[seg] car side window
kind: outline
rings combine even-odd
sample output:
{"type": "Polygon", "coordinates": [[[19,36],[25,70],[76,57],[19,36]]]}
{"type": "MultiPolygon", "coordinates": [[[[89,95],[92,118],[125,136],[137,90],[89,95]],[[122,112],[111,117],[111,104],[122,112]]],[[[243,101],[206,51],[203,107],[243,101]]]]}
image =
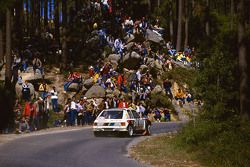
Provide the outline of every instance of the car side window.
{"type": "Polygon", "coordinates": [[[140,116],[136,111],[132,110],[132,111],[134,118],[139,119],[140,117],[140,116]]]}
{"type": "Polygon", "coordinates": [[[130,120],[131,119],[135,118],[134,117],[131,110],[127,110],[130,120]]]}

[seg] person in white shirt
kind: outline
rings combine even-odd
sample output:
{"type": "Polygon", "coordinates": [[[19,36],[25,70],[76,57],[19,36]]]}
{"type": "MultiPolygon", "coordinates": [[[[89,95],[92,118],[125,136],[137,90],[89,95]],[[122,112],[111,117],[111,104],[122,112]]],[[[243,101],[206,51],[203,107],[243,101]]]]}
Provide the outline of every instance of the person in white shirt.
{"type": "Polygon", "coordinates": [[[136,75],[138,82],[142,81],[141,80],[142,75],[141,74],[141,70],[139,68],[138,71],[137,70],[136,75]]]}
{"type": "Polygon", "coordinates": [[[58,107],[58,91],[57,93],[56,89],[54,85],[51,91],[50,90],[51,96],[51,98],[52,108],[54,112],[59,112],[58,107]]]}
{"type": "Polygon", "coordinates": [[[70,116],[70,125],[73,126],[77,123],[75,122],[76,120],[77,110],[77,106],[75,100],[76,100],[75,97],[73,97],[71,102],[70,105],[70,113],[71,111],[70,116]]]}

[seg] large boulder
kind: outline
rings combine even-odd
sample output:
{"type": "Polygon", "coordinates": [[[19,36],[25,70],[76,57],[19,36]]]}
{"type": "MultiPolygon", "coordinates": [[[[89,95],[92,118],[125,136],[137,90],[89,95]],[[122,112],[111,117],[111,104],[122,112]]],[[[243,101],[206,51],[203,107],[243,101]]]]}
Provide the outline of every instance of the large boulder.
{"type": "Polygon", "coordinates": [[[21,76],[23,81],[39,80],[43,78],[43,77],[39,70],[37,68],[35,75],[32,68],[33,67],[29,67],[25,73],[20,73],[20,77],[21,76]]]}
{"type": "Polygon", "coordinates": [[[108,59],[111,63],[116,64],[118,64],[118,62],[120,59],[120,55],[118,54],[110,54],[108,57],[108,59]]]}
{"type": "MultiPolygon", "coordinates": [[[[21,85],[17,83],[15,87],[16,92],[16,96],[19,98],[23,97],[22,96],[22,85],[21,85]]],[[[35,90],[33,84],[29,83],[28,84],[30,88],[30,94],[31,96],[35,95],[35,90]]]]}
{"type": "Polygon", "coordinates": [[[163,91],[162,87],[160,85],[156,85],[154,89],[153,89],[151,93],[154,94],[162,93],[163,91]]]}
{"type": "Polygon", "coordinates": [[[88,98],[95,98],[93,97],[100,98],[105,97],[105,89],[101,86],[97,84],[93,85],[86,93],[85,96],[88,98]]]}
{"type": "Polygon", "coordinates": [[[142,71],[142,73],[146,73],[149,69],[149,67],[148,66],[143,64],[143,65],[140,66],[140,68],[142,71]]]}
{"type": "Polygon", "coordinates": [[[152,65],[154,62],[154,58],[146,58],[146,65],[148,66],[152,66],[152,65]]]}
{"type": "Polygon", "coordinates": [[[163,69],[162,64],[162,63],[157,60],[154,62],[154,67],[159,70],[162,70],[163,69]]]}
{"type": "Polygon", "coordinates": [[[129,34],[124,37],[125,43],[127,43],[132,42],[135,38],[136,37],[132,34],[129,34]]]}
{"type": "Polygon", "coordinates": [[[88,78],[90,79],[87,79],[84,81],[83,86],[88,89],[89,88],[90,88],[94,85],[94,81],[93,78],[88,78]]]}
{"type": "Polygon", "coordinates": [[[123,59],[123,64],[124,66],[122,67],[129,69],[134,69],[138,68],[139,65],[141,60],[141,56],[137,53],[133,51],[134,52],[131,52],[125,55],[123,59]]]}
{"type": "Polygon", "coordinates": [[[74,92],[78,92],[81,87],[82,86],[77,83],[72,83],[68,88],[68,90],[74,92]]]}
{"type": "Polygon", "coordinates": [[[146,39],[148,40],[159,44],[163,42],[164,40],[161,36],[149,29],[147,29],[146,32],[147,36],[146,34],[146,39]]]}
{"type": "Polygon", "coordinates": [[[135,44],[135,42],[132,42],[128,43],[126,46],[125,44],[125,48],[129,51],[132,49],[135,44]]]}

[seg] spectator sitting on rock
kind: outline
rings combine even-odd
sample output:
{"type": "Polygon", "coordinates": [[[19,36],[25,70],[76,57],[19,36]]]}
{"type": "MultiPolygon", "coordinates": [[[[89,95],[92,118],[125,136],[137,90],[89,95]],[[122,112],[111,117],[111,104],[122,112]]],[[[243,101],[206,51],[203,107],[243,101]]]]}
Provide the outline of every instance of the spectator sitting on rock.
{"type": "Polygon", "coordinates": [[[29,101],[31,97],[30,96],[30,86],[28,82],[29,81],[25,81],[22,85],[22,99],[26,101],[29,101]]]}
{"type": "Polygon", "coordinates": [[[30,128],[28,122],[25,118],[26,117],[22,117],[19,123],[19,125],[18,132],[21,133],[26,132],[24,131],[29,131],[30,128]]]}
{"type": "Polygon", "coordinates": [[[34,76],[36,73],[37,68],[40,72],[40,74],[44,75],[43,74],[43,71],[42,64],[41,60],[37,57],[35,57],[32,62],[33,66],[34,76]]]}
{"type": "Polygon", "coordinates": [[[48,86],[44,80],[40,85],[39,87],[39,91],[41,94],[41,96],[44,100],[46,98],[48,91],[48,86]]]}
{"type": "Polygon", "coordinates": [[[77,83],[78,85],[79,86],[82,81],[82,75],[81,77],[80,73],[76,72],[72,72],[72,70],[69,74],[68,79],[64,85],[64,91],[66,92],[71,84],[73,83],[77,83]]]}
{"type": "Polygon", "coordinates": [[[182,103],[183,105],[185,102],[185,100],[183,91],[179,88],[175,96],[176,101],[180,100],[182,103]]]}
{"type": "Polygon", "coordinates": [[[89,69],[88,74],[89,72],[89,77],[93,77],[95,73],[94,70],[93,66],[90,66],[89,69]]]}

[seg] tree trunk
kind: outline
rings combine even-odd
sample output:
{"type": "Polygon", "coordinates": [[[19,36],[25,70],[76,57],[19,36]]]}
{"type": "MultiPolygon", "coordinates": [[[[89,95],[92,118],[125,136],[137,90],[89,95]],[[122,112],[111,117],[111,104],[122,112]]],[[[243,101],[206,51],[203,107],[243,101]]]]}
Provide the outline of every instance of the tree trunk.
{"type": "Polygon", "coordinates": [[[161,4],[160,0],[158,0],[157,3],[157,7],[159,10],[160,6],[160,2],[161,4]]]}
{"type": "Polygon", "coordinates": [[[170,18],[170,25],[169,23],[170,27],[169,29],[170,31],[170,38],[171,42],[174,42],[174,35],[173,20],[173,2],[174,1],[170,0],[170,8],[169,12],[170,18]]]}
{"type": "Polygon", "coordinates": [[[62,22],[63,26],[63,30],[62,35],[63,35],[62,44],[62,67],[64,70],[67,64],[68,51],[67,46],[67,5],[66,0],[62,0],[62,12],[63,18],[62,22]]]}
{"type": "Polygon", "coordinates": [[[248,78],[249,80],[248,75],[249,75],[247,69],[248,68],[247,57],[246,47],[244,37],[245,39],[245,19],[244,12],[245,14],[244,4],[244,0],[240,0],[239,4],[238,5],[239,20],[238,27],[238,40],[239,48],[238,52],[239,56],[239,60],[240,78],[240,111],[242,119],[244,119],[245,120],[250,118],[249,101],[248,92],[247,94],[248,88],[248,78]]]}
{"type": "Polygon", "coordinates": [[[234,16],[234,12],[235,14],[234,9],[234,0],[231,0],[230,9],[230,16],[231,14],[230,19],[230,29],[233,30],[234,16]]]}
{"type": "Polygon", "coordinates": [[[11,69],[11,62],[12,64],[11,59],[12,59],[11,52],[11,14],[10,9],[7,9],[6,12],[6,65],[5,82],[5,88],[6,88],[10,89],[11,87],[11,76],[12,78],[11,69]]]}
{"type": "Polygon", "coordinates": [[[45,31],[48,25],[48,0],[44,0],[44,25],[45,31]]]}
{"type": "Polygon", "coordinates": [[[27,0],[25,1],[26,7],[25,5],[26,10],[25,15],[26,13],[26,36],[29,36],[30,28],[29,12],[29,0],[27,0]]]}
{"type": "Polygon", "coordinates": [[[210,36],[210,22],[209,24],[210,20],[210,15],[209,17],[210,13],[210,1],[208,0],[206,0],[206,4],[205,19],[205,31],[207,36],[210,36]]]}
{"type": "Polygon", "coordinates": [[[36,3],[35,4],[35,10],[36,8],[35,16],[35,28],[36,26],[35,34],[38,36],[40,36],[41,29],[40,24],[41,26],[40,21],[40,15],[41,1],[40,0],[36,3]]]}
{"type": "Polygon", "coordinates": [[[177,52],[180,51],[181,47],[182,33],[182,0],[179,0],[178,3],[178,22],[177,37],[177,43],[176,48],[177,52]]]}
{"type": "Polygon", "coordinates": [[[149,13],[151,12],[151,8],[152,4],[151,6],[151,0],[147,0],[148,5],[148,9],[149,13]]]}
{"type": "Polygon", "coordinates": [[[54,2],[55,2],[54,6],[55,12],[55,38],[57,43],[60,44],[60,32],[59,27],[60,29],[59,20],[59,0],[55,0],[54,2]]]}
{"type": "Polygon", "coordinates": [[[3,34],[1,26],[0,28],[0,63],[3,59],[4,61],[4,56],[3,43],[3,34]]]}
{"type": "Polygon", "coordinates": [[[35,30],[35,21],[36,23],[35,18],[35,4],[34,0],[30,0],[30,9],[31,7],[30,14],[30,24],[31,25],[30,28],[31,26],[30,31],[31,36],[34,36],[35,30]]]}
{"type": "Polygon", "coordinates": [[[188,45],[188,41],[189,35],[188,37],[189,33],[189,0],[185,0],[185,36],[184,47],[185,49],[188,45]]]}
{"type": "Polygon", "coordinates": [[[17,39],[16,38],[17,43],[16,44],[19,52],[20,54],[20,52],[23,48],[23,24],[21,24],[25,21],[23,20],[24,16],[23,5],[23,0],[18,0],[20,1],[16,1],[16,7],[15,24],[15,34],[17,35],[15,35],[17,39]]]}

